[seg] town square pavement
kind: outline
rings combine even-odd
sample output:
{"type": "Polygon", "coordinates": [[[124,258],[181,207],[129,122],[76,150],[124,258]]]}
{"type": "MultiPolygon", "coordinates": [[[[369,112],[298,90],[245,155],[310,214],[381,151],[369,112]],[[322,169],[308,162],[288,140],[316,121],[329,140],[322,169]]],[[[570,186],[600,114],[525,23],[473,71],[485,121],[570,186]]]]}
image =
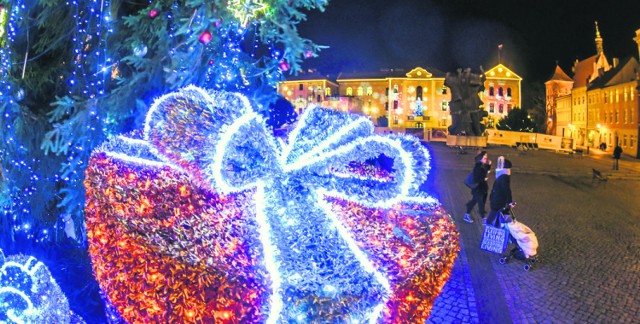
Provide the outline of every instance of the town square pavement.
{"type": "MultiPolygon", "coordinates": [[[[640,198],[640,161],[630,157],[622,157],[619,171],[612,170],[611,150],[607,152],[592,149],[582,155],[539,150],[522,152],[506,146],[490,146],[485,149],[495,165],[498,156],[503,155],[513,162],[511,185],[514,199],[518,204],[514,212],[518,220],[527,225],[536,233],[539,243],[539,262],[528,272],[523,269],[523,263],[515,259],[504,265],[498,263],[499,255],[479,249],[483,226],[480,221],[470,224],[462,220],[470,193],[462,181],[472,167],[477,150],[468,148],[465,155],[443,143],[425,143],[430,152],[432,161],[429,178],[421,189],[439,199],[443,206],[452,216],[459,230],[461,248],[450,279],[435,303],[428,323],[639,323],[640,309],[640,198]],[[600,171],[607,181],[593,180],[593,169],[600,171]]],[[[488,179],[490,188],[495,178],[493,171],[488,179]]],[[[474,218],[479,217],[474,209],[474,218]]]]}

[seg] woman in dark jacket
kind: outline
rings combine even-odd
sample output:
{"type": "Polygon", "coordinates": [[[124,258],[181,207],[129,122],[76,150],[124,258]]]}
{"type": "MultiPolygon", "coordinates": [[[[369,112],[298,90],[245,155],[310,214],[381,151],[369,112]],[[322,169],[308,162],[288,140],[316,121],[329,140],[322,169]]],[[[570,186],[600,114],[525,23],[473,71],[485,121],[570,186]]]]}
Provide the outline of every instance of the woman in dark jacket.
{"type": "Polygon", "coordinates": [[[464,220],[470,223],[474,223],[470,215],[473,208],[477,203],[478,207],[478,211],[483,219],[486,214],[485,207],[487,198],[488,190],[487,177],[491,167],[491,162],[488,158],[487,151],[483,151],[475,157],[475,163],[473,171],[473,182],[478,184],[475,188],[471,189],[472,198],[466,204],[466,213],[464,216],[464,220]]]}
{"type": "Polygon", "coordinates": [[[497,213],[511,203],[512,203],[512,195],[510,185],[510,173],[512,165],[510,161],[501,156],[498,159],[496,170],[496,180],[493,185],[490,197],[490,211],[487,219],[487,223],[498,227],[501,220],[496,220],[497,213]]]}

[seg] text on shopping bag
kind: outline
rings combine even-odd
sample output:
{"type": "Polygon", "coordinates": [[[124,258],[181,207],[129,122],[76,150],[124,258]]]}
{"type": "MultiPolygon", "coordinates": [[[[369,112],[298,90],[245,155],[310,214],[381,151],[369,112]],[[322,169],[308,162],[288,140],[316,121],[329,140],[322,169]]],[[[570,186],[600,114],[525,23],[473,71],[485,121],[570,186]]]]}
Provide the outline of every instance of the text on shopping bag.
{"type": "Polygon", "coordinates": [[[481,249],[500,254],[503,253],[507,246],[508,240],[508,230],[505,228],[498,228],[491,226],[485,226],[485,227],[481,243],[481,249]]]}

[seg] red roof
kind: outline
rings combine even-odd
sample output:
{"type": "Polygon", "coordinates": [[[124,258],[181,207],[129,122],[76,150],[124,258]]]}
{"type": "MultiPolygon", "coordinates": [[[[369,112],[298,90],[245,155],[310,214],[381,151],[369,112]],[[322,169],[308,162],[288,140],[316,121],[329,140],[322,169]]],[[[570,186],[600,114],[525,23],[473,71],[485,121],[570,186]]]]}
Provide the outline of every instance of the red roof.
{"type": "Polygon", "coordinates": [[[555,71],[553,75],[549,81],[574,81],[559,67],[561,66],[556,65],[556,67],[555,71]]]}
{"type": "Polygon", "coordinates": [[[574,68],[574,75],[573,79],[574,83],[574,88],[582,87],[587,85],[587,79],[594,73],[593,68],[596,61],[598,54],[588,58],[584,60],[577,63],[574,68]]]}

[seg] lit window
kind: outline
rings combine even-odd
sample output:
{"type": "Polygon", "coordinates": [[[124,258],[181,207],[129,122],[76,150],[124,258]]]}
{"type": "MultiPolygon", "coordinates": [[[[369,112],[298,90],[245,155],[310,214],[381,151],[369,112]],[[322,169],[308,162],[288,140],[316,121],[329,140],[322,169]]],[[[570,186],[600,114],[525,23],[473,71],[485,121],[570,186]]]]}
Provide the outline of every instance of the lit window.
{"type": "Polygon", "coordinates": [[[623,96],[625,103],[628,99],[627,89],[624,89],[624,94],[623,96]]]}
{"type": "Polygon", "coordinates": [[[494,113],[495,109],[495,107],[494,103],[490,103],[489,110],[490,113],[494,113]]]}
{"type": "Polygon", "coordinates": [[[502,97],[504,95],[503,90],[503,88],[501,87],[499,88],[498,89],[498,96],[502,97]]]}
{"type": "Polygon", "coordinates": [[[330,95],[331,97],[331,88],[327,87],[326,89],[325,87],[325,96],[329,97],[330,95]]]}
{"type": "Polygon", "coordinates": [[[504,114],[504,106],[503,104],[499,104],[498,111],[498,112],[502,114],[503,112],[504,114]]]}
{"type": "Polygon", "coordinates": [[[507,106],[507,112],[508,114],[511,110],[512,106],[513,105],[509,104],[507,106]]]}
{"type": "Polygon", "coordinates": [[[634,96],[635,90],[633,86],[631,86],[630,89],[630,100],[632,101],[634,100],[634,96]]]}
{"type": "Polygon", "coordinates": [[[346,95],[348,96],[352,96],[353,94],[353,89],[350,87],[349,86],[346,90],[346,95]]]}
{"type": "Polygon", "coordinates": [[[357,94],[358,96],[362,96],[364,95],[364,91],[363,87],[358,87],[357,90],[357,94]]]}
{"type": "Polygon", "coordinates": [[[366,92],[367,96],[371,96],[373,93],[373,88],[371,87],[367,87],[367,88],[366,92]]]}
{"type": "Polygon", "coordinates": [[[619,101],[619,93],[617,89],[616,89],[615,93],[616,97],[616,103],[620,102],[619,101]]]}
{"type": "Polygon", "coordinates": [[[442,111],[447,111],[448,107],[448,101],[442,101],[441,107],[442,111]]]}
{"type": "Polygon", "coordinates": [[[420,86],[419,85],[416,89],[416,100],[418,99],[422,100],[423,88],[420,86]]]}

